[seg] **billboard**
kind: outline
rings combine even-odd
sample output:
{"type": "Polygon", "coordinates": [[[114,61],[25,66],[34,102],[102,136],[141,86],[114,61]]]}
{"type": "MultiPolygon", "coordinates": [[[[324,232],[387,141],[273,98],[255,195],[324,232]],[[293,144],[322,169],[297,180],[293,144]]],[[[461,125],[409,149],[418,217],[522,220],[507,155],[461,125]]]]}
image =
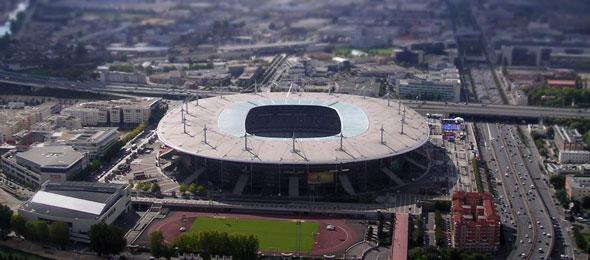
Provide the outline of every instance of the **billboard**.
{"type": "Polygon", "coordinates": [[[324,171],[320,172],[309,172],[307,178],[308,176],[308,184],[324,184],[333,183],[334,181],[334,172],[327,171],[324,171]]]}

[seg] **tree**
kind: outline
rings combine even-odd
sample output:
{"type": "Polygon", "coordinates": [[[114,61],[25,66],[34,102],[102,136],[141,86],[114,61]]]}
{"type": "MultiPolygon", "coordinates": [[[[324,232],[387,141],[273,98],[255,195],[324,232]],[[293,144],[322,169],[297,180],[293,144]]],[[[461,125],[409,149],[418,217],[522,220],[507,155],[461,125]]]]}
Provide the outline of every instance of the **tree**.
{"type": "Polygon", "coordinates": [[[161,231],[158,230],[153,232],[149,234],[150,246],[150,251],[151,255],[157,258],[159,258],[165,256],[165,255],[168,250],[167,245],[165,244],[163,235],[161,231]]]}
{"type": "Polygon", "coordinates": [[[192,194],[194,194],[196,191],[197,187],[195,183],[191,183],[188,187],[188,192],[192,194]]]}
{"type": "Polygon", "coordinates": [[[373,236],[374,231],[373,226],[369,226],[367,231],[366,240],[370,240],[374,237],[373,236]]]}
{"type": "Polygon", "coordinates": [[[26,235],[26,220],[20,215],[13,215],[11,219],[11,222],[12,228],[17,235],[25,237],[26,235]]]}
{"type": "Polygon", "coordinates": [[[153,193],[160,193],[160,185],[159,187],[158,183],[153,183],[151,186],[151,190],[149,190],[153,193]]]}
{"type": "Polygon", "coordinates": [[[54,243],[59,246],[63,250],[68,243],[69,243],[70,235],[69,229],[67,225],[63,222],[59,221],[55,222],[54,222],[49,225],[49,237],[53,243],[54,243]]]}
{"type": "Polygon", "coordinates": [[[195,233],[183,233],[174,243],[174,247],[178,247],[180,251],[184,252],[199,253],[206,258],[206,259],[212,255],[231,255],[233,258],[238,259],[252,260],[257,259],[257,254],[259,247],[259,242],[257,238],[251,235],[250,236],[242,235],[230,235],[224,232],[208,231],[197,234],[195,233]]]}
{"type": "Polygon", "coordinates": [[[590,209],[590,197],[584,197],[582,200],[582,207],[585,209],[590,209]]]}
{"type": "Polygon", "coordinates": [[[108,225],[103,222],[93,225],[92,225],[88,234],[90,238],[90,245],[93,250],[100,256],[104,254],[108,255],[113,254],[117,254],[121,252],[126,245],[124,234],[120,229],[112,225],[108,225]]]}
{"type": "Polygon", "coordinates": [[[185,183],[181,183],[179,187],[179,191],[182,193],[185,193],[187,190],[187,185],[185,183]]]}
{"type": "Polygon", "coordinates": [[[197,185],[195,191],[196,194],[200,195],[204,195],[206,191],[206,188],[202,185],[197,185]]]}
{"type": "Polygon", "coordinates": [[[390,233],[392,236],[395,232],[396,225],[397,219],[397,215],[394,213],[392,213],[391,216],[392,220],[391,221],[390,233]]]}
{"type": "Polygon", "coordinates": [[[550,182],[556,190],[557,189],[563,189],[565,185],[565,177],[561,175],[555,175],[550,178],[550,182]]]}
{"type": "Polygon", "coordinates": [[[13,212],[8,206],[4,205],[0,205],[0,237],[1,239],[5,239],[6,235],[10,232],[11,228],[11,221],[13,213],[13,212]]]}
{"type": "Polygon", "coordinates": [[[29,240],[40,242],[45,242],[49,240],[49,231],[47,223],[45,221],[35,220],[33,221],[27,221],[25,225],[26,229],[26,234],[25,238],[29,240]]]}

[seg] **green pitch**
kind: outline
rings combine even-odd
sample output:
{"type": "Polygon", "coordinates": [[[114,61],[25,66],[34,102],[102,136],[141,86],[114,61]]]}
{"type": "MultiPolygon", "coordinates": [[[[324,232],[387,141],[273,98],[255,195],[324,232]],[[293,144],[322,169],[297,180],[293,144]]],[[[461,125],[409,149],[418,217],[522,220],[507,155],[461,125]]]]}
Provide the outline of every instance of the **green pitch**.
{"type": "MultiPolygon", "coordinates": [[[[229,234],[252,235],[256,236],[259,241],[259,246],[261,251],[283,252],[293,252],[297,251],[297,224],[295,221],[283,220],[253,220],[230,218],[197,217],[191,227],[189,232],[198,233],[208,231],[226,232],[229,234]]],[[[300,247],[300,252],[310,252],[314,244],[314,239],[319,227],[318,222],[310,221],[306,221],[301,222],[300,227],[301,240],[300,247]]]]}

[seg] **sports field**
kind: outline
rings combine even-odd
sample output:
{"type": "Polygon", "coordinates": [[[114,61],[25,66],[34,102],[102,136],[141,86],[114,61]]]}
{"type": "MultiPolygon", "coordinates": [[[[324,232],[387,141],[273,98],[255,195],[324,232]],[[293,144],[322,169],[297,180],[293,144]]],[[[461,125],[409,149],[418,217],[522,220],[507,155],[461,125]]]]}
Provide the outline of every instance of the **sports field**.
{"type": "MultiPolygon", "coordinates": [[[[198,216],[188,232],[194,232],[198,233],[208,231],[213,231],[226,232],[229,234],[252,235],[256,236],[259,241],[259,247],[261,251],[280,252],[293,252],[297,251],[297,221],[283,220],[271,220],[249,219],[205,217],[198,216]]],[[[315,221],[303,220],[300,223],[300,241],[299,251],[302,253],[310,253],[314,245],[315,236],[318,231],[319,223],[315,221]]]]}

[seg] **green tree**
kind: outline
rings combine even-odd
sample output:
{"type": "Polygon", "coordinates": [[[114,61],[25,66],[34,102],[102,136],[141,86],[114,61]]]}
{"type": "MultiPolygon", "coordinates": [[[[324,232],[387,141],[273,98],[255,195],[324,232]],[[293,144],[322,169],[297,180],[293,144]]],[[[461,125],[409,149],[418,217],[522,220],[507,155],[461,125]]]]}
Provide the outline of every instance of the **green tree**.
{"type": "Polygon", "coordinates": [[[197,189],[197,185],[195,183],[191,183],[188,187],[188,192],[192,194],[194,194],[195,193],[197,189]]]}
{"type": "Polygon", "coordinates": [[[200,195],[204,195],[206,192],[206,188],[202,185],[197,185],[195,191],[196,194],[200,195]]]}
{"type": "Polygon", "coordinates": [[[98,224],[92,225],[88,234],[90,239],[90,245],[93,250],[100,256],[105,255],[117,254],[121,252],[126,245],[124,234],[120,229],[112,225],[108,225],[103,222],[98,224]]]}
{"type": "Polygon", "coordinates": [[[563,189],[565,185],[565,176],[561,175],[552,175],[550,179],[550,183],[552,184],[555,189],[560,190],[558,189],[563,189]]]}
{"type": "Polygon", "coordinates": [[[36,220],[32,220],[34,221],[27,221],[25,225],[26,229],[26,235],[25,237],[29,240],[40,242],[45,242],[49,240],[49,229],[47,223],[44,221],[36,220]]]}
{"type": "Polygon", "coordinates": [[[49,225],[49,237],[53,243],[54,243],[59,246],[63,250],[65,247],[69,242],[70,238],[70,234],[69,229],[66,223],[59,221],[55,222],[54,222],[49,225]]]}
{"type": "Polygon", "coordinates": [[[187,190],[187,185],[185,183],[181,183],[179,186],[179,190],[181,193],[185,193],[187,190]]]}
{"type": "Polygon", "coordinates": [[[149,190],[153,193],[160,193],[160,185],[159,187],[158,183],[153,183],[151,186],[151,190],[149,190]]]}
{"type": "Polygon", "coordinates": [[[199,253],[206,258],[210,257],[212,255],[230,255],[237,259],[242,259],[251,260],[257,259],[257,254],[259,247],[259,242],[257,238],[253,236],[237,235],[229,235],[224,232],[209,231],[197,234],[195,233],[184,233],[174,242],[174,246],[179,248],[180,252],[199,253]]]}
{"type": "Polygon", "coordinates": [[[163,257],[168,249],[167,250],[167,245],[165,244],[163,235],[161,231],[158,230],[153,232],[149,234],[150,246],[150,251],[151,255],[157,258],[163,257]]]}
{"type": "Polygon", "coordinates": [[[366,236],[366,240],[370,240],[374,237],[373,236],[374,231],[373,226],[369,226],[367,232],[366,236]]]}
{"type": "Polygon", "coordinates": [[[26,220],[20,215],[16,214],[12,216],[11,221],[12,228],[17,235],[20,236],[26,236],[26,220]]]}
{"type": "Polygon", "coordinates": [[[6,235],[10,232],[11,228],[11,221],[13,213],[13,212],[8,206],[4,205],[0,205],[0,237],[1,239],[5,239],[6,235]]]}

